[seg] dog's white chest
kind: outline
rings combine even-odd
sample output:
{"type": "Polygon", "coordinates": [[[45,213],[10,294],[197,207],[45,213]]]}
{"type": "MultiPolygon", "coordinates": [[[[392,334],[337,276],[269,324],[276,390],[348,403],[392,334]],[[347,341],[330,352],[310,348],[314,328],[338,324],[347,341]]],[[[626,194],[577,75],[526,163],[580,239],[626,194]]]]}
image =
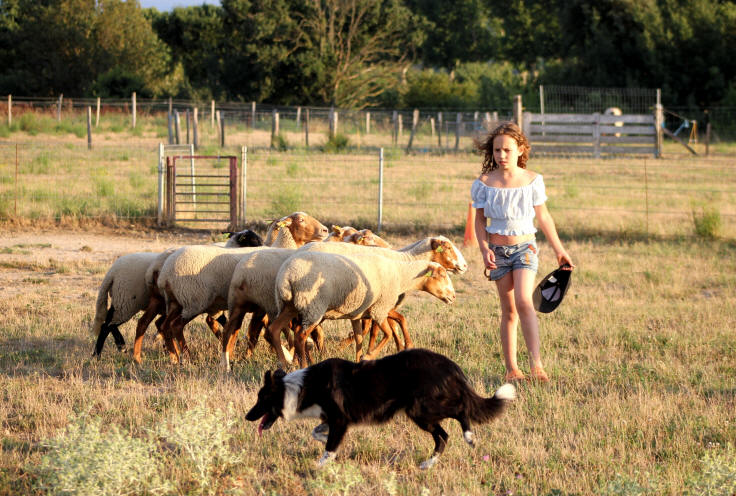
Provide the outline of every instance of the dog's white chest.
{"type": "Polygon", "coordinates": [[[323,412],[319,405],[313,405],[300,411],[298,402],[299,394],[301,390],[303,382],[303,371],[300,370],[287,375],[284,379],[285,393],[282,414],[285,420],[289,421],[294,419],[305,418],[320,418],[323,412]]]}

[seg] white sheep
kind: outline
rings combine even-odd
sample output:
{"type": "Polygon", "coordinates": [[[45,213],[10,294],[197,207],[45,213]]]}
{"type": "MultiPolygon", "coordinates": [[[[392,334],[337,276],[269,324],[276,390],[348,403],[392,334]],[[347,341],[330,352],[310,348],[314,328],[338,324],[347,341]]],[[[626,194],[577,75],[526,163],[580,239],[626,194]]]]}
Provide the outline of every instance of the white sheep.
{"type": "MultiPolygon", "coordinates": [[[[228,294],[228,309],[229,317],[222,334],[222,364],[224,370],[230,371],[230,360],[245,313],[254,312],[248,327],[248,346],[245,357],[251,356],[263,328],[279,314],[273,298],[276,276],[281,265],[294,254],[294,250],[286,249],[271,249],[258,251],[244,256],[237,265],[233,273],[228,294]]],[[[365,247],[374,246],[389,246],[386,242],[367,229],[359,230],[352,227],[341,227],[333,225],[331,232],[324,241],[344,241],[340,243],[328,243],[340,245],[348,243],[358,244],[365,247]]],[[[312,335],[318,348],[322,349],[323,337],[321,328],[317,327],[312,335]]],[[[291,363],[291,353],[282,347],[284,355],[291,363]]],[[[321,245],[326,243],[315,242],[309,244],[321,245]]]]}
{"type": "MultiPolygon", "coordinates": [[[[116,260],[106,274],[99,290],[95,310],[95,315],[91,330],[97,337],[94,353],[99,359],[108,334],[112,334],[120,351],[125,350],[125,341],[118,327],[131,319],[141,310],[145,310],[143,316],[139,319],[136,330],[136,342],[134,346],[134,359],[140,363],[140,345],[146,329],[155,316],[163,313],[163,307],[155,304],[156,290],[148,278],[154,274],[153,269],[164,260],[174,249],[161,253],[141,252],[121,256],[116,260]]],[[[231,234],[224,246],[230,247],[243,246],[256,246],[262,244],[262,239],[253,231],[246,230],[231,234]]],[[[156,323],[160,330],[161,320],[156,323]]]]}
{"type": "Polygon", "coordinates": [[[267,337],[279,356],[280,360],[285,367],[288,363],[279,346],[281,329],[297,316],[303,327],[296,332],[295,344],[301,366],[312,360],[305,348],[306,338],[322,319],[348,319],[352,321],[357,345],[359,349],[360,319],[369,318],[378,323],[385,333],[389,335],[387,317],[400,295],[410,290],[425,290],[448,304],[455,300],[454,288],[445,268],[436,263],[423,260],[397,261],[378,254],[366,253],[348,255],[313,251],[296,252],[282,265],[278,272],[275,291],[276,303],[280,310],[279,315],[268,327],[267,337]]]}
{"type": "MultiPolygon", "coordinates": [[[[166,318],[162,325],[162,331],[167,349],[173,362],[178,362],[180,353],[187,349],[182,330],[186,324],[201,313],[211,314],[227,309],[228,292],[233,271],[243,256],[254,251],[254,249],[225,250],[214,247],[186,247],[177,251],[166,260],[159,274],[158,286],[166,301],[166,318]],[[178,346],[173,340],[174,336],[178,340],[178,346]]],[[[274,247],[287,248],[296,248],[307,242],[324,239],[327,235],[327,228],[312,217],[302,212],[296,212],[278,221],[266,236],[266,242],[271,242],[274,247]]]]}
{"type": "MultiPolygon", "coordinates": [[[[396,260],[426,260],[438,263],[448,270],[461,274],[467,270],[468,265],[462,254],[455,244],[443,235],[424,238],[397,250],[368,248],[347,244],[340,244],[310,243],[299,249],[299,251],[316,251],[343,254],[358,254],[366,252],[378,254],[396,260]]],[[[398,349],[411,348],[413,344],[406,325],[406,319],[396,309],[403,300],[403,294],[397,301],[395,306],[389,313],[390,324],[394,322],[399,326],[404,338],[404,346],[401,345],[397,331],[391,326],[391,333],[398,349]]],[[[373,330],[370,339],[368,349],[369,354],[380,351],[387,342],[382,340],[376,349],[374,346],[378,323],[365,320],[363,324],[363,336],[369,329],[373,330]]],[[[354,335],[342,341],[343,346],[355,341],[354,335]]],[[[355,354],[359,354],[358,348],[355,354]]]]}

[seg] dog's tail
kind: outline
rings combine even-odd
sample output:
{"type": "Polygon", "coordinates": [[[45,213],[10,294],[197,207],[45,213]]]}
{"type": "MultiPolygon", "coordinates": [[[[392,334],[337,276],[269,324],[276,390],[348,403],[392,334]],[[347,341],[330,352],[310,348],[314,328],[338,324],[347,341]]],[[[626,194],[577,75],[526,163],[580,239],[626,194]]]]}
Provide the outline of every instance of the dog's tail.
{"type": "Polygon", "coordinates": [[[488,422],[498,416],[502,413],[506,404],[507,403],[516,399],[516,389],[512,384],[506,383],[499,388],[491,398],[484,398],[471,391],[466,397],[466,412],[471,421],[478,423],[488,422]]]}

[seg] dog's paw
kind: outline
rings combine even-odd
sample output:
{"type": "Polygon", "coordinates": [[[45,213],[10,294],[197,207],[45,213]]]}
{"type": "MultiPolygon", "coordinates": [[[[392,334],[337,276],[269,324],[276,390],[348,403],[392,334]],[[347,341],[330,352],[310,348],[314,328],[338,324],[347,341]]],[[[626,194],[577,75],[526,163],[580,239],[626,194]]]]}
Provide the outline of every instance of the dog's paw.
{"type": "Polygon", "coordinates": [[[434,454],[430,459],[426,460],[419,465],[420,470],[425,470],[429,469],[435,465],[438,460],[438,456],[434,454]]]}
{"type": "Polygon", "coordinates": [[[476,446],[475,445],[475,437],[473,432],[469,430],[463,433],[464,440],[472,447],[476,446]]]}
{"type": "Polygon", "coordinates": [[[326,443],[328,438],[329,428],[328,424],[322,423],[315,427],[312,432],[312,437],[319,442],[326,443]]]}
{"type": "Polygon", "coordinates": [[[322,456],[318,461],[317,463],[317,467],[320,468],[326,465],[336,458],[336,452],[325,451],[322,456]]]}

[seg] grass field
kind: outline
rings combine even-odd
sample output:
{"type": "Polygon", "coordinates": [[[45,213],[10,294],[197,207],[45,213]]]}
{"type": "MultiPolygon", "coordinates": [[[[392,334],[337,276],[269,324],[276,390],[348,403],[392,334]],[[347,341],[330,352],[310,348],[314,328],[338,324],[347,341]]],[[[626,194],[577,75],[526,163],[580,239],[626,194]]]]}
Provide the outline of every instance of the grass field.
{"type": "MultiPolygon", "coordinates": [[[[200,317],[185,329],[192,356],[183,366],[172,366],[149,330],[140,366],[108,343],[99,362],[91,358],[94,340],[89,331],[99,284],[113,260],[121,254],[213,240],[216,234],[140,227],[112,229],[78,214],[33,216],[7,217],[0,227],[0,369],[2,375],[0,494],[392,494],[547,495],[733,494],[736,489],[736,345],[736,249],[733,170],[723,157],[695,163],[686,159],[647,161],[648,197],[640,189],[644,163],[631,159],[611,161],[537,159],[530,167],[545,174],[552,211],[567,249],[577,264],[570,292],[559,310],[540,317],[543,359],[552,379],[550,384],[520,383],[518,399],[500,420],[475,428],[477,447],[469,449],[456,422],[444,422],[451,441],[437,466],[425,473],[416,466],[431,453],[432,439],[400,415],[392,423],[350,430],[333,465],[319,471],[314,465],[324,448],[310,437],[313,421],[279,422],[259,438],[244,414],[253,404],[263,373],[278,366],[274,356],[262,342],[251,360],[242,358],[243,342],[239,341],[232,375],[220,374],[217,343],[200,317]]],[[[465,275],[453,277],[458,298],[451,306],[425,295],[411,295],[403,307],[416,345],[444,353],[459,363],[477,390],[487,396],[500,385],[504,374],[498,332],[499,307],[494,288],[484,278],[476,248],[463,249],[471,268],[465,275]]],[[[447,234],[460,245],[467,207],[466,193],[477,170],[471,160],[407,158],[386,169],[405,174],[393,183],[408,200],[397,200],[410,222],[389,217],[384,237],[396,247],[430,234],[447,234]],[[423,226],[420,214],[431,208],[437,223],[423,226]]],[[[99,175],[107,174],[111,190],[89,196],[98,199],[142,190],[141,211],[155,192],[147,183],[134,187],[129,175],[137,168],[149,173],[153,165],[143,147],[116,144],[109,162],[101,160],[99,175]],[[120,160],[120,149],[127,149],[127,160],[120,160]]],[[[38,162],[36,190],[77,191],[90,186],[75,182],[90,166],[61,138],[46,161],[38,162]],[[70,175],[54,181],[56,171],[67,169],[70,175]]],[[[316,186],[294,201],[310,213],[337,221],[374,220],[374,206],[354,208],[342,196],[325,181],[326,198],[318,195],[316,186]]],[[[303,173],[320,178],[318,168],[337,159],[331,155],[298,162],[296,177],[282,174],[287,190],[303,173]]],[[[345,322],[328,322],[326,356],[352,357],[335,346],[350,328],[345,322]]],[[[266,174],[252,181],[265,210],[276,207],[266,174]]],[[[284,155],[263,155],[273,169],[285,172],[294,160],[284,155]]],[[[554,269],[553,252],[542,239],[540,273],[554,269]]],[[[341,180],[360,175],[354,161],[341,180]]],[[[131,344],[135,321],[121,329],[131,344]]],[[[528,363],[520,334],[520,364],[528,363]]],[[[13,181],[1,183],[12,192],[13,181]]]]}

